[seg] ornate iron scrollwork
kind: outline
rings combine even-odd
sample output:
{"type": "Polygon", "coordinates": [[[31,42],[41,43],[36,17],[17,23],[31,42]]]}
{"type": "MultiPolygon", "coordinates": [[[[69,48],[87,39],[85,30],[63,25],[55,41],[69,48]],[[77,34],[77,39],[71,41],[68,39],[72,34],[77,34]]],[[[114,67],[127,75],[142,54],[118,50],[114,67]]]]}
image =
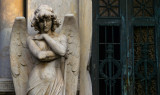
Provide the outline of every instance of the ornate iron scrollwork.
{"type": "Polygon", "coordinates": [[[102,17],[118,17],[119,15],[119,7],[120,9],[119,2],[121,1],[117,0],[99,0],[99,15],[102,17]]]}
{"type": "Polygon", "coordinates": [[[121,74],[121,64],[116,60],[112,57],[113,53],[113,47],[110,43],[108,46],[108,50],[106,52],[108,56],[105,57],[107,58],[103,60],[100,65],[100,74],[104,79],[105,77],[105,80],[106,84],[108,80],[112,80],[113,81],[112,86],[113,86],[115,82],[115,78],[116,80],[121,74]],[[109,68],[109,76],[105,73],[103,71],[105,65],[107,65],[108,63],[109,67],[108,70],[109,68]],[[116,66],[118,70],[116,72],[113,76],[112,74],[112,69],[111,71],[112,66],[116,66]]]}
{"type": "Polygon", "coordinates": [[[154,5],[153,7],[154,0],[133,0],[133,4],[134,16],[137,17],[152,17],[154,14],[154,5]]]}
{"type": "Polygon", "coordinates": [[[141,52],[143,56],[136,64],[135,67],[135,73],[138,78],[144,80],[142,79],[146,80],[144,79],[148,80],[151,80],[156,74],[157,69],[156,71],[156,65],[153,60],[152,61],[149,57],[148,59],[148,51],[147,44],[146,44],[142,46],[142,48],[141,52]],[[144,63],[144,65],[145,75],[144,75],[138,72],[138,69],[140,66],[141,65],[144,63]],[[148,68],[147,67],[148,64],[152,66],[153,67],[153,71],[148,73],[150,74],[148,75],[146,75],[148,72],[146,72],[148,68]]]}

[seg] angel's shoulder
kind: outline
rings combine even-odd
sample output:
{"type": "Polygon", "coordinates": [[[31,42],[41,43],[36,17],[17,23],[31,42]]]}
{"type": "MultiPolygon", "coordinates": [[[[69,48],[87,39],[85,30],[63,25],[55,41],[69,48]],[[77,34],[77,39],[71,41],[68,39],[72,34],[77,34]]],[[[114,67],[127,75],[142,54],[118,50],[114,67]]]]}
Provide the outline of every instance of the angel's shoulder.
{"type": "Polygon", "coordinates": [[[28,36],[26,42],[27,40],[27,44],[30,44],[30,41],[34,38],[32,36],[28,36]]]}
{"type": "Polygon", "coordinates": [[[65,37],[67,36],[63,33],[59,33],[59,37],[65,37]]]}
{"type": "Polygon", "coordinates": [[[29,39],[33,38],[33,36],[28,36],[27,39],[29,39]]]}
{"type": "Polygon", "coordinates": [[[67,40],[66,34],[65,36],[63,33],[60,33],[58,37],[62,40],[67,40]]]}

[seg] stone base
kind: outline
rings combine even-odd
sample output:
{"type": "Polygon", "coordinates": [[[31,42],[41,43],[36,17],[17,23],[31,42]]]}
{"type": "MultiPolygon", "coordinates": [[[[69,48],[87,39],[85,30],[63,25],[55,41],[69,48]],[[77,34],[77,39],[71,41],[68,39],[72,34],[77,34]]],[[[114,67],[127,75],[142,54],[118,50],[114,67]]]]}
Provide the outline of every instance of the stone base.
{"type": "Polygon", "coordinates": [[[14,91],[14,87],[12,79],[8,79],[0,78],[0,95],[7,95],[7,94],[3,94],[6,93],[7,91],[8,95],[9,95],[13,95],[8,93],[13,93],[14,91]],[[2,94],[1,94],[1,93],[2,93],[2,94]]]}
{"type": "Polygon", "coordinates": [[[13,92],[0,92],[0,95],[17,95],[13,92]]]}

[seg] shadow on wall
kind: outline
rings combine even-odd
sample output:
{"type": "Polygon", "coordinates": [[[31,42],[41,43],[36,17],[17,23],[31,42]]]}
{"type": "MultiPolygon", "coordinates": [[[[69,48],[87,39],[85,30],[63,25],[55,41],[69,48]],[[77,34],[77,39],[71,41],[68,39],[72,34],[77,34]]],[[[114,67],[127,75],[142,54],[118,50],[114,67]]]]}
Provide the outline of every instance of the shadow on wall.
{"type": "Polygon", "coordinates": [[[0,32],[0,78],[11,78],[10,62],[9,57],[9,48],[10,40],[11,28],[7,28],[1,31],[0,32]]]}

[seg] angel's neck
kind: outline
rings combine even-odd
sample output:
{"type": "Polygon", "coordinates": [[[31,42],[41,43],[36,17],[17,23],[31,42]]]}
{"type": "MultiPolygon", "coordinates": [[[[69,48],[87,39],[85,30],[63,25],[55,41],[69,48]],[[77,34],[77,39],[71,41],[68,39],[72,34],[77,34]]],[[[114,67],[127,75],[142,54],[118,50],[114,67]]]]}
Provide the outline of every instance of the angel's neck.
{"type": "Polygon", "coordinates": [[[47,33],[43,32],[40,33],[43,34],[47,34],[53,37],[57,37],[58,35],[59,34],[54,31],[49,30],[47,33]]]}
{"type": "Polygon", "coordinates": [[[50,29],[47,34],[50,35],[52,35],[52,31],[50,29]]]}
{"type": "Polygon", "coordinates": [[[52,31],[50,30],[47,32],[41,31],[40,34],[48,34],[48,35],[52,34],[52,31]]]}

